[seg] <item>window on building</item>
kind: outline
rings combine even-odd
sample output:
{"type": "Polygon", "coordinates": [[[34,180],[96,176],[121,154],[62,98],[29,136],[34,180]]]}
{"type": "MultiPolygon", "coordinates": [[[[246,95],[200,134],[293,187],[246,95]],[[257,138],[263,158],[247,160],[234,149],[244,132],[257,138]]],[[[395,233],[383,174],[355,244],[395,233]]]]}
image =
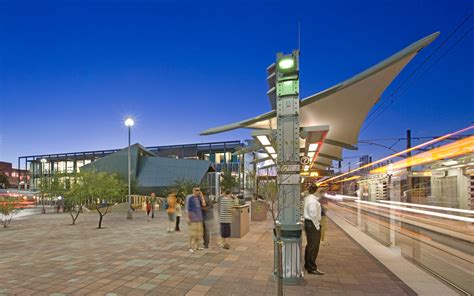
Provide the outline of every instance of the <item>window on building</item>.
{"type": "Polygon", "coordinates": [[[74,171],[74,161],[67,161],[66,166],[67,173],[73,173],[74,171]]]}

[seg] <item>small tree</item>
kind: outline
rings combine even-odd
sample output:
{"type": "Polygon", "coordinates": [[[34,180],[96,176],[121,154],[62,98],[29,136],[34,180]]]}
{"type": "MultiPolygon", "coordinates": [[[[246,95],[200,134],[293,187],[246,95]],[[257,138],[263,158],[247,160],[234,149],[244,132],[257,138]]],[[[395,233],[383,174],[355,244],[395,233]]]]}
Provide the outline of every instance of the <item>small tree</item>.
{"type": "Polygon", "coordinates": [[[13,218],[19,211],[18,207],[17,209],[18,204],[17,200],[13,198],[7,198],[2,201],[0,201],[0,213],[2,217],[2,223],[4,228],[8,227],[10,224],[13,218]]]}
{"type": "Polygon", "coordinates": [[[231,189],[236,187],[238,183],[235,176],[233,176],[231,171],[229,170],[224,170],[221,175],[222,178],[221,182],[221,186],[224,190],[231,189]]]}
{"type": "Polygon", "coordinates": [[[66,187],[70,187],[68,191],[64,193],[65,203],[64,201],[65,210],[70,214],[72,221],[72,225],[76,225],[75,224],[85,204],[88,197],[86,190],[82,190],[81,186],[79,182],[83,173],[78,173],[80,174],[75,174],[72,183],[68,182],[70,184],[66,187]]]}
{"type": "Polygon", "coordinates": [[[110,174],[103,172],[82,172],[77,181],[77,187],[76,192],[77,196],[89,197],[92,202],[87,206],[91,209],[96,210],[99,216],[98,230],[102,228],[103,217],[109,212],[110,207],[122,199],[126,192],[126,184],[122,181],[114,174],[110,174]]]}
{"type": "Polygon", "coordinates": [[[45,175],[43,173],[40,178],[40,181],[38,189],[41,195],[41,199],[42,209],[41,211],[43,215],[44,214],[46,213],[45,204],[45,197],[48,193],[48,187],[49,189],[48,181],[45,175]]]}
{"type": "Polygon", "coordinates": [[[256,172],[252,170],[253,171],[248,171],[246,174],[246,189],[252,191],[255,195],[256,198],[257,191],[256,181],[257,176],[256,172]]]}
{"type": "Polygon", "coordinates": [[[278,222],[279,216],[283,207],[279,202],[278,193],[278,188],[276,180],[266,180],[259,188],[259,192],[263,198],[267,208],[267,211],[271,213],[274,229],[274,234],[276,238],[277,250],[278,262],[277,273],[278,295],[283,295],[283,279],[282,254],[282,250],[283,242],[281,238],[281,227],[278,222]]]}
{"type": "Polygon", "coordinates": [[[61,196],[63,198],[67,191],[68,191],[70,175],[62,173],[57,173],[47,178],[44,175],[41,179],[39,188],[42,198],[42,213],[45,213],[45,197],[52,199],[61,196]]]}
{"type": "Polygon", "coordinates": [[[192,180],[184,179],[177,179],[179,180],[175,180],[173,185],[171,188],[172,191],[176,191],[177,195],[177,197],[180,197],[185,198],[187,195],[192,193],[192,189],[200,185],[196,182],[192,180]]]}
{"type": "Polygon", "coordinates": [[[6,174],[1,173],[0,176],[0,188],[4,188],[5,189],[9,188],[10,185],[8,176],[4,175],[6,174]]]}

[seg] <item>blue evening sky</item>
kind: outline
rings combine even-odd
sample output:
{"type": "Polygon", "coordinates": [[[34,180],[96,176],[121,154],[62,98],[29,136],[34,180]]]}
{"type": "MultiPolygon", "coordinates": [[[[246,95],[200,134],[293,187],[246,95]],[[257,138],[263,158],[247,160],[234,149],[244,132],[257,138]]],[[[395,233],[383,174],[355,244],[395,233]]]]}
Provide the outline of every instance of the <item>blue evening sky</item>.
{"type": "MultiPolygon", "coordinates": [[[[441,30],[441,36],[430,46],[421,52],[385,92],[382,101],[423,61],[474,8],[473,1],[293,1],[221,1],[213,3],[204,1],[88,1],[0,1],[0,160],[16,163],[18,156],[51,153],[118,148],[127,146],[127,132],[122,119],[129,114],[137,117],[131,139],[146,146],[246,139],[251,132],[243,130],[205,137],[197,135],[205,129],[252,117],[269,110],[265,68],[274,61],[276,51],[288,52],[297,47],[297,23],[301,22],[301,90],[302,98],[329,87],[362,71],[428,34],[441,30]]],[[[360,139],[403,137],[409,127],[414,136],[440,135],[471,125],[474,117],[474,32],[470,31],[462,41],[419,78],[413,80],[392,105],[360,134],[360,139]]],[[[387,150],[362,145],[360,150],[345,155],[360,155],[367,152],[376,157],[388,154],[387,150]]],[[[473,16],[441,52],[474,26],[473,16]]]]}

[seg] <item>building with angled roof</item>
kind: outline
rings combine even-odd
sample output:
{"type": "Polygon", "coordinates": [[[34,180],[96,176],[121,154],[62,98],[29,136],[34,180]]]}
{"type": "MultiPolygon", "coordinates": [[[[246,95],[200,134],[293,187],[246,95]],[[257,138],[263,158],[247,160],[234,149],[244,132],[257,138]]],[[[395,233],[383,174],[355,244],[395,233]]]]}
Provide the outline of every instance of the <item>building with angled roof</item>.
{"type": "MultiPolygon", "coordinates": [[[[189,177],[186,172],[191,172],[195,169],[190,160],[200,160],[210,162],[211,170],[216,172],[229,171],[238,176],[242,173],[243,157],[233,154],[245,145],[240,141],[223,141],[221,142],[195,143],[176,145],[152,146],[146,147],[136,144],[136,152],[132,159],[136,166],[132,168],[132,175],[136,177],[137,181],[141,180],[144,187],[160,187],[170,183],[170,178],[183,177],[189,177]],[[155,183],[158,182],[149,176],[153,170],[153,175],[162,183],[155,183]],[[156,170],[157,165],[161,168],[156,170]],[[171,175],[167,172],[171,171],[171,175]]],[[[125,159],[125,167],[120,165],[122,157],[121,149],[104,150],[43,154],[18,157],[18,168],[27,170],[30,181],[24,184],[25,189],[37,190],[42,178],[48,178],[57,173],[64,173],[69,174],[80,171],[84,167],[93,163],[97,170],[113,171],[122,176],[126,176],[127,164],[125,159]],[[99,161],[107,157],[107,162],[99,161]]]]}
{"type": "MultiPolygon", "coordinates": [[[[158,192],[161,190],[174,185],[176,181],[185,180],[197,183],[201,183],[205,175],[209,170],[213,170],[211,167],[211,162],[207,160],[185,159],[162,157],[158,156],[141,145],[137,143],[130,147],[131,163],[131,179],[136,185],[139,192],[143,194],[148,194],[152,192],[158,192]]],[[[125,180],[127,179],[128,167],[128,147],[99,159],[82,167],[80,171],[95,171],[111,173],[115,173],[125,180]]]]}

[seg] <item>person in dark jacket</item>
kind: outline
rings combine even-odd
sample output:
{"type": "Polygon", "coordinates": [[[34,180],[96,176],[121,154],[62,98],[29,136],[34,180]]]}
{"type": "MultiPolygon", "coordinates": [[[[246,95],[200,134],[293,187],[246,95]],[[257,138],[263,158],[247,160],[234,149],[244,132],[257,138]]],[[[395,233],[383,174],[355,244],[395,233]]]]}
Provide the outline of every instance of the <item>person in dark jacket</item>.
{"type": "Polygon", "coordinates": [[[213,221],[214,215],[213,211],[214,211],[213,205],[207,194],[205,192],[201,192],[201,200],[202,202],[201,207],[203,215],[203,240],[204,248],[208,248],[209,247],[210,239],[210,232],[213,221]]]}

